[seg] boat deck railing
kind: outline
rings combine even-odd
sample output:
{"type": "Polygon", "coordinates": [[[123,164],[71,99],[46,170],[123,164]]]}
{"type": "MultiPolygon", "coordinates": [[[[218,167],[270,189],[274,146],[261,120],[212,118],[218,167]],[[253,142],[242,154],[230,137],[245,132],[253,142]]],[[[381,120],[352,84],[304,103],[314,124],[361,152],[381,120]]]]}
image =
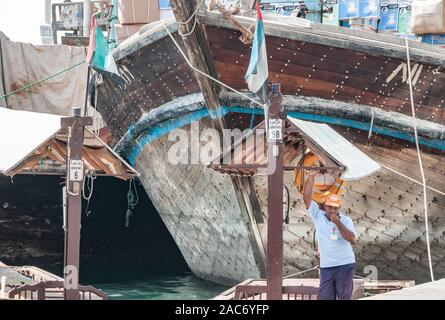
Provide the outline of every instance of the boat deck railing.
{"type": "MultiPolygon", "coordinates": [[[[318,300],[319,288],[314,286],[302,286],[283,286],[283,293],[282,300],[318,300]]],[[[234,300],[267,300],[267,286],[263,285],[248,285],[239,285],[235,287],[235,291],[234,300]]]]}
{"type": "MultiPolygon", "coordinates": [[[[43,281],[33,284],[26,284],[19,287],[15,288],[8,292],[8,299],[29,300],[60,300],[64,299],[64,281],[43,281]]],[[[102,291],[94,287],[90,286],[79,286],[79,290],[80,300],[106,300],[107,298],[106,294],[102,291]]]]}
{"type": "MultiPolygon", "coordinates": [[[[267,300],[267,279],[247,279],[213,298],[213,300],[267,300]]],[[[282,300],[319,300],[319,278],[284,278],[283,283],[282,300]]],[[[365,281],[362,279],[354,279],[352,297],[353,300],[364,297],[365,293],[365,281]]]]}

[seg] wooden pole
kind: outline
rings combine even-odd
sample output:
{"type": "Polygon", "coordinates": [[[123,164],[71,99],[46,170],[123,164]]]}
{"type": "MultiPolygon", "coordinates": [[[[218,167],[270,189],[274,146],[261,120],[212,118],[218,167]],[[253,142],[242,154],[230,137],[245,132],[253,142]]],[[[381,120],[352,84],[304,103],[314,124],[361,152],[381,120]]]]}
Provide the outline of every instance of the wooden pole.
{"type": "Polygon", "coordinates": [[[93,123],[92,117],[81,117],[81,108],[74,108],[74,117],[61,118],[61,126],[68,129],[68,144],[66,184],[67,196],[66,194],[67,204],[66,218],[65,241],[64,274],[65,281],[64,284],[64,298],[67,300],[79,300],[79,277],[80,243],[81,211],[81,196],[84,174],[84,170],[82,152],[84,136],[84,127],[93,123]]]}
{"type": "MultiPolygon", "coordinates": [[[[194,31],[189,35],[183,37],[183,43],[186,49],[186,53],[193,66],[217,79],[218,75],[207,40],[204,28],[200,23],[196,23],[194,31]]],[[[210,114],[214,114],[220,108],[220,104],[218,96],[221,89],[219,85],[208,78],[196,72],[195,75],[201,91],[206,102],[206,106],[210,114]]],[[[240,206],[247,211],[252,210],[250,202],[245,200],[256,196],[253,184],[245,185],[240,177],[232,177],[232,182],[239,201],[240,206]]],[[[177,22],[186,22],[196,10],[197,0],[171,0],[171,6],[177,22]]],[[[211,124],[218,130],[222,130],[231,127],[230,119],[222,117],[216,117],[211,124]]],[[[191,32],[194,24],[194,19],[190,19],[192,20],[186,25],[179,23],[178,28],[182,34],[187,34],[191,32]]],[[[264,259],[260,252],[254,254],[259,270],[263,275],[264,265],[264,259]]],[[[222,134],[222,143],[223,147],[231,145],[231,139],[228,135],[222,134]]],[[[253,249],[257,252],[259,249],[253,249]]],[[[238,76],[243,77],[243,75],[238,76]]]]}
{"type": "Polygon", "coordinates": [[[90,29],[91,23],[90,25],[91,17],[91,0],[84,0],[83,7],[83,32],[82,36],[87,37],[91,36],[90,35],[90,29]]]}
{"type": "Polygon", "coordinates": [[[86,90],[85,94],[84,109],[84,116],[87,116],[88,114],[88,96],[89,92],[88,91],[90,83],[91,68],[88,64],[87,71],[87,77],[86,90]]]}
{"type": "Polygon", "coordinates": [[[279,84],[272,84],[272,90],[269,109],[268,144],[268,165],[275,161],[275,171],[268,174],[268,209],[267,250],[267,296],[268,300],[282,300],[283,285],[282,281],[283,271],[283,151],[283,147],[282,140],[285,115],[283,111],[281,91],[279,84]]]}
{"type": "MultiPolygon", "coordinates": [[[[189,59],[195,67],[205,73],[210,75],[215,78],[218,78],[217,72],[210,51],[203,26],[197,22],[194,31],[194,32],[187,36],[183,36],[183,42],[189,59]]],[[[180,23],[187,21],[196,10],[197,0],[171,0],[171,5],[175,18],[179,23],[178,28],[182,34],[187,34],[192,30],[194,23],[194,18],[186,25],[180,23]]],[[[195,73],[200,89],[203,94],[209,112],[214,114],[220,107],[218,96],[221,89],[220,86],[201,74],[195,73]]],[[[225,129],[225,120],[221,117],[214,119],[217,129],[225,129]]]]}

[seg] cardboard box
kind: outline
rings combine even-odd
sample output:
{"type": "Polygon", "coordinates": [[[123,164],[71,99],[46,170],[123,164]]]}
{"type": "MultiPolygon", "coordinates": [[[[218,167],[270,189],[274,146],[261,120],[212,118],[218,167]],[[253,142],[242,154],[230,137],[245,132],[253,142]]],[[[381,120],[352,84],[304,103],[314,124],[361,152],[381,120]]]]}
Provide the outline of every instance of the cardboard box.
{"type": "Polygon", "coordinates": [[[425,0],[423,1],[415,1],[412,3],[411,20],[411,32],[417,34],[430,34],[445,33],[445,0],[425,0]]]}
{"type": "Polygon", "coordinates": [[[150,23],[154,21],[160,20],[160,14],[159,1],[155,0],[120,0],[118,6],[118,20],[121,25],[140,24],[145,24],[150,23]]]}
{"type": "Polygon", "coordinates": [[[445,45],[445,34],[424,34],[423,33],[421,42],[436,45],[441,45],[441,46],[445,45]]]}
{"type": "Polygon", "coordinates": [[[142,24],[138,24],[124,25],[116,24],[116,36],[118,43],[120,43],[134,34],[138,32],[141,27],[145,25],[143,22],[142,24]]]}

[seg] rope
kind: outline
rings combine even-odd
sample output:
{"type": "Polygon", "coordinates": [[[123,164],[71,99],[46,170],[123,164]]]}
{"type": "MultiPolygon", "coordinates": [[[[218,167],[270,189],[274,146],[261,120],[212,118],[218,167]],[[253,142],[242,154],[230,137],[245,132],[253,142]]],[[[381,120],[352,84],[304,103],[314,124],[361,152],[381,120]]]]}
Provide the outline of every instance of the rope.
{"type": "Polygon", "coordinates": [[[76,64],[69,67],[52,75],[27,85],[21,88],[5,94],[5,95],[0,96],[0,99],[3,99],[8,97],[9,96],[17,93],[27,89],[31,87],[41,83],[57,76],[78,66],[86,62],[85,59],[84,61],[77,63],[76,64]]]}
{"type": "Polygon", "coordinates": [[[319,265],[318,265],[314,267],[306,270],[304,270],[300,272],[295,273],[284,277],[282,278],[285,279],[301,274],[317,269],[317,270],[319,269],[319,265]]]}
{"type": "Polygon", "coordinates": [[[195,10],[192,14],[187,21],[183,22],[177,21],[178,24],[182,25],[186,25],[190,22],[193,17],[195,17],[192,29],[187,33],[182,33],[178,27],[178,34],[184,37],[190,36],[194,31],[197,23],[198,17],[197,19],[197,14],[200,8],[204,1],[205,0],[201,0],[197,5],[195,10]]]}
{"type": "MultiPolygon", "coordinates": [[[[91,210],[89,210],[90,200],[93,194],[94,184],[94,180],[98,177],[96,176],[86,176],[83,182],[82,196],[86,201],[87,199],[87,205],[85,209],[85,211],[88,218],[89,214],[90,216],[91,210]],[[86,180],[89,180],[90,182],[89,190],[89,194],[87,197],[85,194],[85,184],[86,180]]],[[[87,185],[88,187],[88,182],[87,185]]]]}
{"type": "Polygon", "coordinates": [[[80,194],[78,193],[74,193],[70,192],[69,188],[67,186],[67,190],[66,188],[68,194],[72,196],[77,196],[80,194]]]}
{"type": "Polygon", "coordinates": [[[287,203],[286,214],[284,220],[285,223],[288,224],[289,224],[289,218],[290,202],[290,195],[288,187],[285,184],[284,188],[285,186],[287,200],[286,203],[287,203]]]}
{"type": "Polygon", "coordinates": [[[93,193],[94,185],[94,180],[98,177],[94,176],[86,176],[83,182],[83,186],[82,195],[85,200],[89,201],[91,198],[93,193]],[[87,184],[86,181],[88,180],[90,181],[88,189],[89,189],[89,194],[87,197],[85,194],[85,182],[87,186],[88,186],[88,182],[87,184]]]}
{"type": "Polygon", "coordinates": [[[372,107],[370,107],[371,113],[371,120],[368,136],[368,141],[371,137],[372,131],[374,120],[374,108],[372,107]]]}
{"type": "Polygon", "coordinates": [[[164,20],[163,22],[163,26],[172,40],[175,45],[180,53],[184,58],[187,63],[191,69],[205,77],[217,83],[233,92],[238,94],[248,100],[264,109],[267,108],[267,104],[263,104],[257,101],[245,94],[239,91],[220,81],[202,71],[193,66],[193,65],[187,57],[186,55],[173,36],[168,29],[166,24],[164,20]]]}
{"type": "MultiPolygon", "coordinates": [[[[200,70],[193,65],[187,57],[187,56],[177,42],[171,33],[168,29],[167,24],[166,26],[165,21],[163,21],[163,26],[167,33],[169,35],[179,52],[184,58],[187,63],[191,69],[203,76],[213,81],[235,93],[243,97],[253,103],[261,107],[265,111],[266,117],[267,119],[267,110],[268,106],[267,103],[262,104],[243,93],[222,82],[208,74],[200,70]]],[[[267,120],[266,122],[266,132],[267,130],[267,120]]],[[[170,22],[171,25],[175,22],[170,22]]]]}
{"type": "Polygon", "coordinates": [[[255,115],[255,109],[252,105],[252,111],[250,123],[249,129],[252,129],[253,127],[255,115]]]}
{"type": "Polygon", "coordinates": [[[194,21],[193,26],[190,32],[186,33],[182,33],[178,27],[178,34],[182,36],[183,37],[187,37],[191,35],[195,30],[198,18],[196,17],[194,21]]]}
{"type": "Polygon", "coordinates": [[[136,186],[134,179],[129,180],[129,189],[127,193],[127,201],[128,205],[125,217],[126,221],[125,223],[125,227],[129,227],[130,223],[130,219],[133,215],[132,209],[134,211],[134,207],[138,204],[139,200],[139,198],[136,186]],[[134,192],[133,193],[132,186],[133,185],[134,192]]]}
{"type": "Polygon", "coordinates": [[[184,25],[188,24],[191,20],[197,13],[205,0],[200,0],[200,2],[198,3],[196,8],[194,12],[189,18],[189,19],[184,22],[178,21],[176,22],[179,24],[184,25]]]}
{"type": "Polygon", "coordinates": [[[353,276],[359,279],[363,279],[369,281],[369,282],[376,281],[378,282],[378,280],[370,279],[372,278],[363,277],[356,275],[353,276]]]}
{"type": "MultiPolygon", "coordinates": [[[[414,179],[387,166],[382,164],[383,163],[378,163],[378,164],[386,169],[403,177],[417,184],[422,185],[422,183],[414,179]]],[[[427,186],[427,188],[435,192],[440,194],[441,195],[445,196],[445,192],[443,192],[434,188],[427,186]]]]}
{"type": "Polygon", "coordinates": [[[425,222],[426,236],[427,247],[429,267],[430,271],[431,281],[434,281],[434,276],[432,264],[430,245],[429,235],[428,218],[428,207],[426,189],[426,181],[423,169],[423,166],[421,157],[419,144],[417,130],[415,111],[413,96],[411,72],[410,62],[409,49],[408,39],[405,37],[406,51],[407,57],[408,77],[409,81],[410,97],[412,113],[412,117],[414,130],[416,147],[417,151],[419,166],[422,179],[424,207],[425,222]]]}
{"type": "Polygon", "coordinates": [[[136,186],[134,179],[131,179],[129,183],[129,189],[127,195],[128,206],[132,209],[138,204],[139,200],[139,198],[136,186]],[[133,190],[132,189],[132,184],[133,186],[133,190]],[[134,193],[133,191],[134,190],[134,193]]]}
{"type": "MultiPolygon", "coordinates": [[[[430,247],[429,237],[428,218],[427,209],[426,186],[425,176],[424,175],[418,139],[414,105],[413,98],[411,78],[411,74],[409,53],[408,40],[405,38],[406,45],[408,68],[408,74],[410,91],[410,95],[413,117],[413,121],[419,164],[421,172],[424,198],[424,205],[425,221],[429,267],[432,281],[434,281],[434,276],[432,266],[430,247]]],[[[164,21],[162,25],[177,48],[191,69],[209,79],[234,92],[265,109],[268,104],[262,104],[257,101],[233,88],[209,75],[193,66],[184,52],[172,35],[164,21]]],[[[372,116],[369,136],[370,136],[374,118],[374,113],[372,110],[372,116]]],[[[318,268],[318,266],[299,273],[291,275],[292,276],[318,268]]],[[[177,22],[185,24],[189,22],[193,16],[193,15],[185,22],[177,22]]],[[[389,169],[403,176],[403,174],[399,173],[394,170],[389,169]]],[[[194,14],[195,15],[200,6],[198,6],[194,14]]],[[[406,177],[413,181],[418,182],[411,178],[406,177]]],[[[387,167],[382,165],[383,167],[387,167]]],[[[179,34],[179,27],[178,32],[179,34]]]]}

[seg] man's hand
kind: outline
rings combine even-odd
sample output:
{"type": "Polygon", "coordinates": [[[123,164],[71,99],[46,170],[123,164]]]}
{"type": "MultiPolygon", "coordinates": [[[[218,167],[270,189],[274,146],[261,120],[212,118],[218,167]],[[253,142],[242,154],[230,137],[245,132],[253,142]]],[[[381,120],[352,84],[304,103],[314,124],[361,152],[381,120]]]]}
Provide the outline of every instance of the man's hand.
{"type": "Polygon", "coordinates": [[[308,177],[314,177],[316,176],[318,172],[315,170],[308,170],[308,175],[307,173],[308,177]]]}
{"type": "Polygon", "coordinates": [[[314,179],[317,173],[315,170],[310,170],[304,186],[304,191],[303,198],[307,209],[310,205],[312,200],[313,187],[314,183],[314,179]]]}
{"type": "Polygon", "coordinates": [[[339,231],[345,240],[351,243],[351,244],[355,244],[356,242],[355,234],[346,228],[341,222],[337,214],[330,214],[329,216],[332,222],[338,227],[339,231]]]}
{"type": "Polygon", "coordinates": [[[334,223],[339,222],[339,219],[338,214],[334,213],[330,213],[329,216],[330,221],[332,221],[334,223]]]}

